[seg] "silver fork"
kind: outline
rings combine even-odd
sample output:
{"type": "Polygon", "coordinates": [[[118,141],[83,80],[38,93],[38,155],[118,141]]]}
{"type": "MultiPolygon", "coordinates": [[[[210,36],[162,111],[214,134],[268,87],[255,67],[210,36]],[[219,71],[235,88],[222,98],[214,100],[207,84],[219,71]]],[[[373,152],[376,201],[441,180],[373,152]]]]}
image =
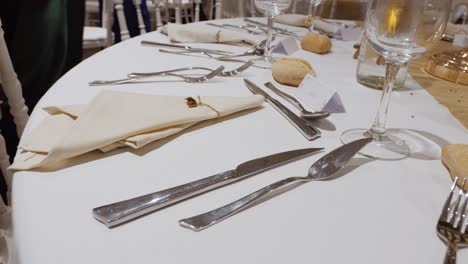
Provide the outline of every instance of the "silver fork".
{"type": "MultiPolygon", "coordinates": [[[[235,69],[228,71],[222,71],[219,75],[219,76],[226,77],[230,77],[238,75],[249,68],[253,65],[253,62],[249,60],[247,62],[240,66],[235,69]]],[[[148,77],[161,75],[161,72],[150,72],[146,73],[138,72],[134,72],[127,75],[131,78],[144,77],[148,77]]],[[[214,70],[209,68],[203,67],[187,67],[189,68],[184,68],[173,70],[172,72],[180,71],[193,70],[201,70],[212,71],[214,70]]]]}
{"type": "Polygon", "coordinates": [[[461,185],[462,188],[458,191],[458,195],[455,199],[453,204],[452,201],[459,178],[456,177],[450,191],[439,218],[436,229],[439,237],[447,246],[446,253],[443,264],[456,264],[457,253],[458,247],[464,247],[468,246],[468,234],[467,230],[468,220],[468,210],[467,205],[468,199],[468,195],[465,189],[467,182],[467,178],[464,178],[461,185]]]}
{"type": "Polygon", "coordinates": [[[94,81],[89,83],[90,86],[109,85],[129,83],[135,82],[135,81],[155,76],[171,76],[181,78],[183,81],[191,83],[197,83],[204,82],[217,76],[224,70],[224,66],[221,66],[214,70],[209,69],[212,71],[202,76],[196,77],[191,77],[183,75],[172,73],[177,70],[161,72],[157,75],[144,76],[132,77],[124,79],[112,80],[100,80],[94,81]]]}

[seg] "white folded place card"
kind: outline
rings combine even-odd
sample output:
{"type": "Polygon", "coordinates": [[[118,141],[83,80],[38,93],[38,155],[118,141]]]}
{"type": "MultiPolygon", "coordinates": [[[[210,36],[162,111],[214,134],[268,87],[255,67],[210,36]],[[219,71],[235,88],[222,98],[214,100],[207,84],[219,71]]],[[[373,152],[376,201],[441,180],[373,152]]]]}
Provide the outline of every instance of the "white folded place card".
{"type": "Polygon", "coordinates": [[[286,91],[283,88],[282,90],[290,94],[302,103],[306,110],[311,111],[321,111],[335,113],[345,113],[345,108],[338,93],[332,88],[328,86],[324,83],[315,78],[310,75],[307,75],[302,82],[298,88],[291,88],[286,91]]]}
{"type": "Polygon", "coordinates": [[[282,40],[273,48],[272,52],[287,55],[291,55],[300,49],[296,39],[292,37],[291,38],[287,38],[282,40]]]}
{"type": "Polygon", "coordinates": [[[466,47],[468,46],[468,35],[466,34],[458,34],[454,35],[453,45],[455,46],[466,47]]]}
{"type": "Polygon", "coordinates": [[[353,27],[355,28],[341,28],[338,32],[336,37],[344,41],[355,41],[360,39],[362,33],[362,29],[358,27],[353,27]]]}

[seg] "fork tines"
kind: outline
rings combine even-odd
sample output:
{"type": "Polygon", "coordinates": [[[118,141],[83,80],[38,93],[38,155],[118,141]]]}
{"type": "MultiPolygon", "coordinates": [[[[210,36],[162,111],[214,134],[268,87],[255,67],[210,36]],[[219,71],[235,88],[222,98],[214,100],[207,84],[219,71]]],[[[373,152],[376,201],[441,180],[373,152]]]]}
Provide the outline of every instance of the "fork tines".
{"type": "Polygon", "coordinates": [[[468,221],[468,206],[467,208],[468,200],[468,194],[466,190],[467,178],[460,179],[456,177],[452,186],[448,197],[443,208],[439,221],[442,221],[450,224],[454,228],[458,229],[461,233],[465,233],[467,229],[468,221]],[[456,189],[459,179],[461,181],[460,188],[457,193],[456,189]]]}

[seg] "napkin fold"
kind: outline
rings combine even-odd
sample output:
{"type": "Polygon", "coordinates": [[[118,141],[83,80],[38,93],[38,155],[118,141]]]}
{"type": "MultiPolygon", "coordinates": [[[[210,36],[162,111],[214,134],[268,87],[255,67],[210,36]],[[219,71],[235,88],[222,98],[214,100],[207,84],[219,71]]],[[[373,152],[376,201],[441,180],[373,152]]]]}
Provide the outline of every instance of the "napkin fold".
{"type": "Polygon", "coordinates": [[[172,135],[200,122],[210,119],[221,117],[244,110],[260,106],[264,100],[263,96],[254,95],[247,97],[204,97],[194,96],[188,101],[186,97],[139,94],[110,91],[104,91],[99,94],[87,105],[58,106],[46,107],[45,109],[50,115],[37,127],[29,134],[23,137],[18,148],[23,151],[15,160],[9,169],[18,170],[27,170],[70,158],[98,149],[102,151],[109,151],[119,147],[128,146],[134,148],[140,148],[153,141],[172,135]]]}
{"type": "Polygon", "coordinates": [[[312,16],[308,16],[299,14],[280,14],[274,18],[274,21],[278,23],[288,25],[302,27],[310,27],[312,23],[312,16]]]}
{"type": "Polygon", "coordinates": [[[256,41],[249,37],[249,35],[244,33],[239,32],[235,32],[231,30],[225,30],[202,24],[174,24],[170,23],[160,29],[159,32],[163,34],[168,35],[171,40],[176,42],[189,43],[215,43],[238,44],[242,44],[255,45],[258,43],[256,41]]]}
{"type": "Polygon", "coordinates": [[[329,23],[319,19],[312,19],[312,16],[308,16],[299,14],[281,14],[275,17],[275,22],[282,24],[294,26],[310,28],[313,25],[315,29],[322,31],[329,34],[334,35],[338,33],[341,28],[340,26],[332,23],[329,23]]]}

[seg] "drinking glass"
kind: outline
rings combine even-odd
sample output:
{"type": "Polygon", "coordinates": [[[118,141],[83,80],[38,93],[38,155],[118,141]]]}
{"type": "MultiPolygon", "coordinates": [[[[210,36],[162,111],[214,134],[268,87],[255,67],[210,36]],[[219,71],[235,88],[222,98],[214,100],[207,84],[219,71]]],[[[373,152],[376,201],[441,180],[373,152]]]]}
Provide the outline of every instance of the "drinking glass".
{"type": "Polygon", "coordinates": [[[386,160],[395,160],[404,158],[409,155],[409,143],[398,137],[398,130],[387,131],[386,127],[387,115],[395,78],[401,66],[413,59],[421,56],[433,47],[433,46],[442,36],[449,16],[450,0],[371,0],[368,4],[367,15],[365,23],[365,31],[370,47],[385,58],[385,80],[379,107],[374,123],[370,129],[353,129],[345,131],[341,136],[341,142],[347,143],[360,138],[369,137],[375,139],[360,152],[366,156],[386,160]]]}
{"type": "Polygon", "coordinates": [[[313,17],[311,18],[315,18],[316,16],[317,10],[319,5],[321,4],[322,0],[310,0],[309,9],[309,14],[313,17]]]}
{"type": "Polygon", "coordinates": [[[271,68],[271,63],[273,62],[272,53],[272,45],[271,45],[273,33],[273,18],[278,15],[283,11],[289,8],[291,4],[292,0],[255,0],[255,4],[258,9],[267,16],[267,42],[266,42],[264,55],[261,58],[254,60],[256,65],[263,68],[271,68]]]}

